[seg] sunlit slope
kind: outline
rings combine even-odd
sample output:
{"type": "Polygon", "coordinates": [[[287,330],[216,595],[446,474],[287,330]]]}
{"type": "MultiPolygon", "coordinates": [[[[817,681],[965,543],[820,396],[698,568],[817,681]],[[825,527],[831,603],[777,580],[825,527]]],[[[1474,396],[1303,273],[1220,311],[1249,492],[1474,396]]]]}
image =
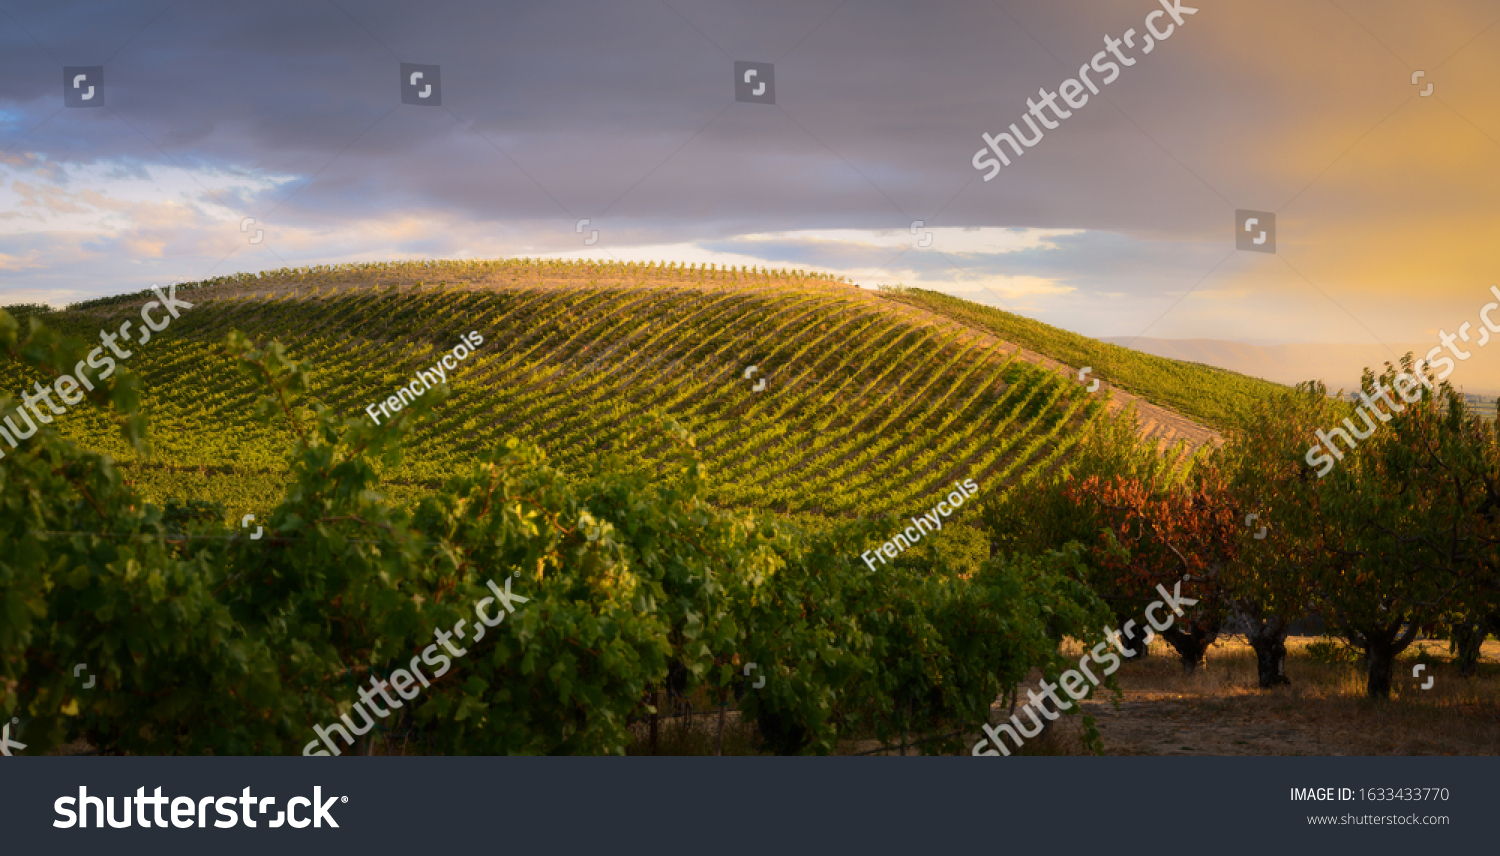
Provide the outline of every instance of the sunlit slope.
{"type": "MultiPolygon", "coordinates": [[[[986,493],[1013,487],[1064,461],[1102,411],[1101,400],[1067,377],[978,344],[958,326],[924,323],[892,311],[888,302],[843,283],[801,276],[616,265],[595,267],[510,261],[302,270],[228,279],[179,292],[197,305],[123,362],[142,376],[156,454],[146,463],[127,453],[101,418],[79,408],[58,419],[64,432],[118,455],[149,499],[215,499],[234,509],[268,508],[284,491],[286,428],[268,429],[252,420],[254,392],[219,349],[229,329],[284,343],[293,358],[310,361],[319,370],[315,397],[351,418],[367,418],[365,406],[388,398],[476,330],[485,343],[447,375],[454,396],[412,438],[401,466],[385,474],[391,494],[397,498],[459,470],[476,453],[512,435],[538,443],[562,466],[581,468],[602,449],[620,444],[631,417],[651,411],[669,414],[691,429],[718,485],[716,500],[727,505],[830,515],[914,514],[931,507],[959,479],[974,478],[986,493]]],[[[140,297],[97,302],[47,319],[89,339],[137,315],[140,297]]],[[[623,447],[645,462],[669,453],[670,440],[655,434],[623,447]]],[[[2,387],[15,393],[35,379],[6,364],[2,387]]]]}
{"type": "Polygon", "coordinates": [[[1075,368],[1087,366],[1094,370],[1091,376],[1125,390],[1154,405],[1164,407],[1204,424],[1222,430],[1234,428],[1240,416],[1247,413],[1255,401],[1267,398],[1285,387],[1270,381],[1211,366],[1160,357],[1094,339],[989,306],[924,289],[896,289],[885,293],[886,299],[921,308],[1075,368]]]}

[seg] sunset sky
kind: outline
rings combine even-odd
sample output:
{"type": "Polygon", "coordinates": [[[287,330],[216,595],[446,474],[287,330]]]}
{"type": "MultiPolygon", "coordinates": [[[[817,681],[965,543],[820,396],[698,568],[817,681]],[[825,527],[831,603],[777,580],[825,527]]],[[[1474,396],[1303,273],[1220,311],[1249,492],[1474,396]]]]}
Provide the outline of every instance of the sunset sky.
{"type": "Polygon", "coordinates": [[[64,303],[164,282],[286,266],[386,259],[556,255],[804,267],[848,276],[865,286],[904,283],[980,299],[1090,336],[1366,344],[1426,342],[1477,318],[1500,267],[1500,7],[1493,2],[1362,0],[1206,0],[1147,55],[1138,40],[1159,0],[1036,2],[699,2],[400,3],[305,0],[297,2],[7,3],[0,29],[0,301],[64,303]],[[970,162],[984,141],[1027,113],[1026,99],[1058,86],[1127,29],[1136,28],[1135,64],[987,183],[970,162]],[[402,104],[400,62],[441,66],[441,107],[402,104]],[[63,107],[64,66],[104,66],[102,108],[63,107]],[[734,61],[774,62],[774,105],[735,101],[734,61]],[[1275,213],[1275,254],[1235,249],[1235,209],[1275,213]]]}

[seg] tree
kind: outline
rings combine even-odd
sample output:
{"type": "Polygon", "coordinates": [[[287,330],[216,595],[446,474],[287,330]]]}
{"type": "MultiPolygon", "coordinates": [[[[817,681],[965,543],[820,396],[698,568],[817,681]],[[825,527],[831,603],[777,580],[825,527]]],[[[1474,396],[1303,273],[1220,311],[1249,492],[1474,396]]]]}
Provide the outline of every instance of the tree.
{"type": "Polygon", "coordinates": [[[1093,552],[1096,585],[1105,595],[1125,604],[1129,613],[1138,617],[1155,598],[1158,585],[1171,590],[1181,582],[1185,595],[1198,601],[1191,614],[1161,633],[1178,654],[1184,671],[1191,673],[1201,665],[1207,649],[1219,636],[1227,606],[1221,575],[1237,556],[1240,525],[1218,471],[1198,466],[1184,483],[1159,488],[1152,482],[1119,476],[1108,479],[1095,475],[1072,484],[1066,492],[1083,517],[1105,523],[1093,552]]]}
{"type": "MultiPolygon", "coordinates": [[[[1345,548],[1349,569],[1340,580],[1326,580],[1322,592],[1346,638],[1366,651],[1370,696],[1387,697],[1395,657],[1414,640],[1419,626],[1445,618],[1487,614],[1496,608],[1500,547],[1500,450],[1494,427],[1469,410],[1464,397],[1446,384],[1414,401],[1386,399],[1396,413],[1372,441],[1369,451],[1353,461],[1343,482],[1361,493],[1345,497],[1329,490],[1324,499],[1330,517],[1347,525],[1345,548]],[[1352,598],[1334,585],[1348,580],[1379,593],[1376,599],[1352,598]]],[[[1363,385],[1368,394],[1394,384],[1398,372],[1389,366],[1378,384],[1367,369],[1363,385]]]]}
{"type": "Polygon", "coordinates": [[[1493,611],[1496,595],[1500,461],[1494,428],[1469,411],[1463,398],[1445,383],[1436,385],[1415,370],[1408,354],[1399,369],[1389,364],[1378,378],[1367,368],[1360,388],[1365,404],[1338,427],[1333,418],[1351,409],[1328,400],[1321,384],[1305,384],[1280,403],[1279,442],[1258,447],[1268,466],[1245,483],[1267,503],[1273,528],[1285,534],[1270,550],[1274,566],[1294,565],[1302,573],[1309,592],[1334,630],[1366,653],[1368,696],[1388,698],[1395,658],[1413,642],[1420,625],[1493,611]]]}
{"type": "MultiPolygon", "coordinates": [[[[1151,486],[1141,495],[1169,491],[1187,483],[1195,457],[1180,448],[1165,450],[1139,436],[1133,409],[1096,423],[1067,464],[1040,477],[1023,491],[1011,491],[984,504],[980,516],[991,538],[991,554],[1001,554],[1008,550],[1036,553],[1064,548],[1071,543],[1089,547],[1088,583],[1110,606],[1113,627],[1122,627],[1131,620],[1139,621],[1142,609],[1156,597],[1146,578],[1161,575],[1146,574],[1127,580],[1109,553],[1106,531],[1116,532],[1128,516],[1122,508],[1106,508],[1095,493],[1080,486],[1151,486]]],[[[1122,635],[1120,639],[1137,661],[1149,653],[1143,632],[1132,639],[1122,635]]],[[[1183,571],[1159,579],[1179,579],[1183,571]]],[[[1190,649],[1195,643],[1178,637],[1190,649]]],[[[1205,629],[1187,630],[1188,637],[1205,629]]],[[[1199,662],[1190,655],[1188,662],[1199,662]]]]}
{"type": "Polygon", "coordinates": [[[1470,678],[1476,674],[1482,646],[1488,635],[1492,633],[1500,634],[1500,613],[1476,613],[1472,611],[1468,615],[1457,618],[1449,624],[1450,650],[1461,676],[1470,678]]]}
{"type": "Polygon", "coordinates": [[[1314,588],[1308,569],[1324,555],[1320,529],[1309,524],[1312,519],[1305,514],[1306,491],[1314,474],[1303,457],[1307,441],[1320,426],[1331,423],[1340,411],[1320,383],[1308,383],[1255,405],[1240,429],[1216,455],[1216,465],[1230,476],[1228,487],[1245,522],[1240,554],[1224,580],[1230,592],[1229,605],[1256,655],[1259,687],[1266,689],[1291,683],[1286,673],[1286,640],[1292,621],[1309,607],[1314,588]]]}

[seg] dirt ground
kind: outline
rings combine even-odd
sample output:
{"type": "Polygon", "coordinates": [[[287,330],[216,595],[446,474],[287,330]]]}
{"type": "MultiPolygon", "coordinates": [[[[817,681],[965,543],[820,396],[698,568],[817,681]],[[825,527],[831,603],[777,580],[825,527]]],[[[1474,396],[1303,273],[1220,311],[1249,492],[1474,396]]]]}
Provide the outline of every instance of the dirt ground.
{"type": "MultiPolygon", "coordinates": [[[[1295,637],[1288,640],[1287,674],[1293,684],[1271,690],[1257,688],[1254,653],[1240,640],[1216,644],[1197,674],[1184,675],[1174,654],[1162,645],[1144,662],[1127,664],[1117,673],[1124,694],[1117,707],[1111,693],[1083,702],[1084,712],[1095,717],[1106,755],[1489,755],[1500,753],[1500,642],[1487,641],[1478,677],[1462,679],[1448,661],[1446,641],[1418,641],[1405,653],[1393,677],[1392,699],[1383,703],[1366,699],[1364,667],[1351,657],[1343,663],[1312,656],[1307,647],[1318,639],[1295,637]],[[1426,667],[1418,680],[1412,673],[1424,646],[1426,667]],[[1430,676],[1432,689],[1421,689],[1430,676]]],[[[1023,754],[1083,754],[1077,717],[1067,717],[1023,754]]],[[[1009,716],[1009,709],[993,707],[992,722],[1009,716]]]]}

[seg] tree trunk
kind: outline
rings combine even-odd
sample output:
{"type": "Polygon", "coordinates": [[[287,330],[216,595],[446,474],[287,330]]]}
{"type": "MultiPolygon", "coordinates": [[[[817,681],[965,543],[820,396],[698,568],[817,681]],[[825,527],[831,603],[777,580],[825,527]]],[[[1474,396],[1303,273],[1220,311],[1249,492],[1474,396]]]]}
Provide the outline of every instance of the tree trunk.
{"type": "Polygon", "coordinates": [[[1371,698],[1389,698],[1391,686],[1391,678],[1395,658],[1390,646],[1377,644],[1370,647],[1367,651],[1368,674],[1367,683],[1367,695],[1371,698]]]}
{"type": "Polygon", "coordinates": [[[1266,689],[1291,683],[1285,672],[1286,649],[1285,642],[1290,625],[1289,619],[1281,615],[1260,616],[1256,603],[1238,602],[1234,606],[1234,610],[1244,626],[1247,640],[1256,654],[1259,688],[1266,689]]]}
{"type": "Polygon", "coordinates": [[[1278,636],[1269,635],[1252,640],[1252,647],[1256,653],[1259,688],[1266,689],[1291,683],[1285,672],[1285,662],[1287,653],[1285,643],[1285,633],[1278,636]]]}
{"type": "Polygon", "coordinates": [[[1451,645],[1459,675],[1466,678],[1473,677],[1476,673],[1482,645],[1488,634],[1487,624],[1481,621],[1468,621],[1454,625],[1451,638],[1451,645]]]}
{"type": "Polygon", "coordinates": [[[1397,616],[1386,626],[1372,628],[1362,633],[1353,634],[1355,639],[1363,644],[1368,668],[1367,696],[1373,699],[1389,699],[1392,677],[1396,657],[1412,643],[1418,633],[1418,623],[1414,619],[1409,623],[1397,616]],[[1405,633],[1401,628],[1406,625],[1405,633]]]}
{"type": "Polygon", "coordinates": [[[1189,631],[1183,632],[1176,623],[1161,634],[1179,655],[1184,673],[1191,674],[1202,664],[1208,647],[1216,640],[1219,633],[1219,621],[1211,621],[1202,625],[1194,624],[1189,631]]]}
{"type": "Polygon", "coordinates": [[[1147,635],[1142,628],[1136,627],[1134,637],[1128,636],[1122,631],[1118,636],[1118,640],[1122,648],[1127,654],[1128,662],[1139,662],[1149,657],[1149,645],[1145,642],[1147,635]]]}

